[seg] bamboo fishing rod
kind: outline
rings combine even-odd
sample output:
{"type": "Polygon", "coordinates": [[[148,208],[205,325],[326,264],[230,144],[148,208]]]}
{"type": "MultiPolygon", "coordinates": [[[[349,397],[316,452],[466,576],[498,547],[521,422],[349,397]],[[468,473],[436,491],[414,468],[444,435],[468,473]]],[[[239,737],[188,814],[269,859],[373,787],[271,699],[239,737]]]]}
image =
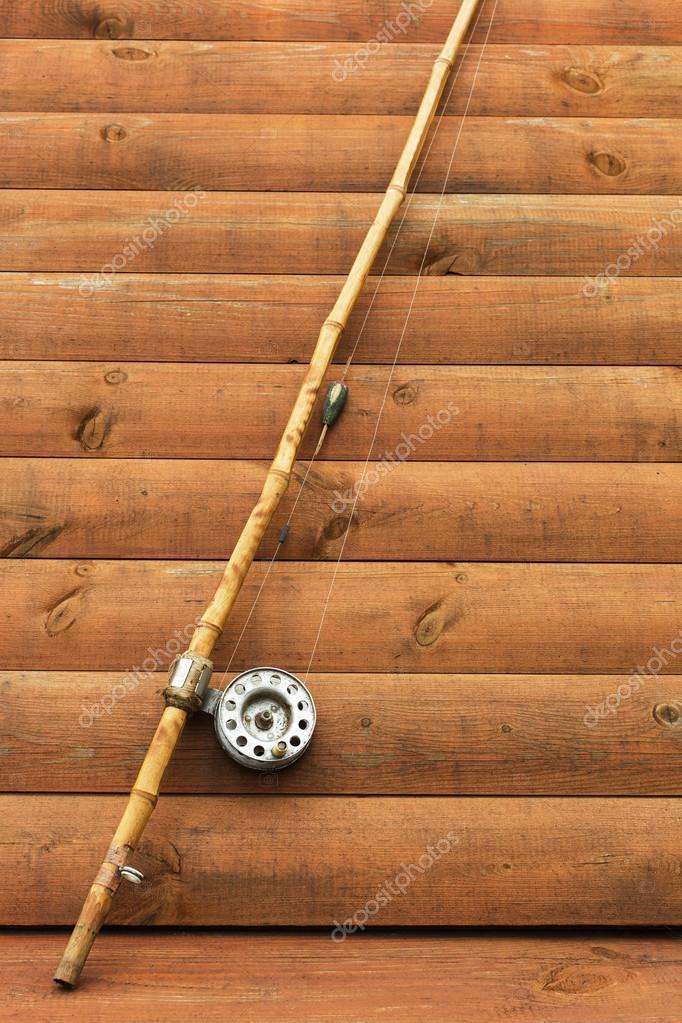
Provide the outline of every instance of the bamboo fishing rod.
{"type": "MultiPolygon", "coordinates": [[[[164,695],[166,705],[135,782],[110,847],[88,893],[53,980],[64,987],[74,989],[96,937],[109,912],[115,894],[124,879],[138,884],[143,878],[128,862],[156,805],[163,776],[190,715],[200,709],[214,713],[219,740],[237,761],[262,769],[275,769],[298,758],[305,747],[314,726],[314,705],[303,684],[288,672],[277,669],[255,669],[250,678],[223,691],[207,689],[213,667],[210,657],[228,619],[264,535],[288,487],[300,446],[323,382],[344,329],[390,227],[407,194],[408,186],[459,50],[482,0],[463,0],[446,41],[433,66],[424,95],[391,180],[331,312],[323,324],[307,370],[258,499],[236,543],[211,602],[195,628],[188,650],[173,661],[164,695]],[[246,752],[241,753],[232,743],[229,730],[237,731],[235,715],[241,710],[253,736],[263,736],[263,745],[251,746],[265,767],[250,762],[246,752]],[[308,727],[305,738],[287,731],[290,713],[304,718],[297,724],[308,727]],[[225,694],[234,697],[226,710],[225,694]],[[265,743],[274,739],[274,745],[266,752],[265,743]]],[[[246,748],[250,741],[246,734],[237,736],[237,744],[246,748]]]]}

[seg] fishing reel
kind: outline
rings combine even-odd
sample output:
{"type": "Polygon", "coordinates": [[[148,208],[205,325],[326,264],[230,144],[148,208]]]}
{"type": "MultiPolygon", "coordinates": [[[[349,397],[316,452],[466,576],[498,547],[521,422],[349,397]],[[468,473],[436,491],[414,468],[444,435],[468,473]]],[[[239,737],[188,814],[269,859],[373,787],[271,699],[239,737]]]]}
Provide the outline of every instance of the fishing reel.
{"type": "Polygon", "coordinates": [[[227,754],[239,764],[257,771],[273,771],[282,769],[298,760],[310,744],[316,721],[316,713],[312,696],[300,679],[285,670],[269,667],[261,667],[243,672],[235,678],[225,690],[208,689],[202,705],[202,711],[213,715],[218,741],[227,754]]]}
{"type": "Polygon", "coordinates": [[[190,709],[199,709],[213,716],[216,735],[223,750],[240,765],[261,772],[279,771],[298,760],[310,745],[316,722],[316,712],[312,695],[301,680],[286,670],[270,667],[261,667],[247,670],[236,676],[224,691],[208,687],[213,664],[205,658],[189,652],[179,657],[171,667],[168,687],[165,692],[167,704],[190,709]]]}

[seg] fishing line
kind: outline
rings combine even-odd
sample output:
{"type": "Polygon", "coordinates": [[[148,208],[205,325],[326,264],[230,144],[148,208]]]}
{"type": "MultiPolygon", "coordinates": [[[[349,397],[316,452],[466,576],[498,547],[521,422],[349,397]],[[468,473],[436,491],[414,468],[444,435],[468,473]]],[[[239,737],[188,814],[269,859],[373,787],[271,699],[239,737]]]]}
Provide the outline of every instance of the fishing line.
{"type": "MultiPolygon", "coordinates": [[[[421,179],[431,151],[459,77],[465,63],[485,5],[483,4],[478,11],[462,56],[449,88],[446,98],[442,104],[440,113],[425,152],[421,159],[421,164],[411,192],[407,195],[407,201],[403,208],[402,215],[370,301],[340,382],[345,380],[350,365],[355,355],[376,299],[379,290],[385,278],[388,266],[412,202],[417,192],[417,187],[421,179]]],[[[468,102],[462,118],[462,126],[470,104],[468,102]]],[[[472,93],[476,77],[475,73],[472,85],[472,93]]],[[[481,53],[482,57],[486,43],[484,42],[481,53]]]]}
{"type": "MultiPolygon", "coordinates": [[[[424,250],[412,296],[391,367],[383,398],[376,421],[372,438],[360,479],[364,478],[378,433],[380,423],[395,369],[414,304],[433,236],[444,200],[448,181],[462,133],[465,120],[470,106],[485,50],[487,46],[499,0],[495,0],[489,24],[474,75],[469,95],[450,158],[436,212],[424,250]]],[[[356,486],[356,492],[337,560],[335,564],[326,600],[323,608],[319,626],[306,671],[304,680],[306,684],[316,652],[341,561],[360,494],[360,489],[356,486]]]]}
{"type": "MultiPolygon", "coordinates": [[[[344,383],[364,333],[379,291],[386,276],[388,267],[426,166],[430,152],[440,129],[453,93],[466,62],[477,29],[485,7],[483,3],[478,11],[462,55],[443,102],[411,191],[403,208],[402,214],[349,356],[339,381],[344,383]]],[[[438,207],[418,274],[417,280],[391,367],[390,374],[361,479],[364,477],[376,438],[387,395],[410,318],[430,242],[433,235],[464,124],[469,108],[499,0],[496,0],[474,74],[471,87],[454,146],[447,169],[438,207]]],[[[220,679],[221,685],[230,671],[232,664],[258,604],[275,562],[287,538],[291,522],[307,483],[312,468],[321,448],[325,427],[307,467],[288,517],[280,532],[279,539],[241,630],[238,636],[226,667],[220,679]]],[[[332,580],[315,646],[318,641],[339,563],[341,559],[359,495],[356,494],[332,580]]]]}

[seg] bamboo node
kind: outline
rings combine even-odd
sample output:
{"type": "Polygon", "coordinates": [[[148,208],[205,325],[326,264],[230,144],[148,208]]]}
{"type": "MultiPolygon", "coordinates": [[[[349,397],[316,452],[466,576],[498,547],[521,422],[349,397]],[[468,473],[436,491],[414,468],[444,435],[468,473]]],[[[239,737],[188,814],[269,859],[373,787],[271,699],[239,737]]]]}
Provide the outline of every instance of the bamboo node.
{"type": "Polygon", "coordinates": [[[197,623],[197,629],[202,628],[208,629],[213,631],[219,639],[222,635],[223,631],[222,627],[212,622],[202,618],[197,623]]]}
{"type": "Polygon", "coordinates": [[[136,796],[145,800],[151,804],[152,808],[155,808],[158,798],[158,794],[150,793],[138,788],[133,788],[130,794],[136,796]]]}
{"type": "Polygon", "coordinates": [[[342,333],[346,325],[332,318],[329,318],[324,321],[324,326],[329,326],[339,330],[342,333]]]}
{"type": "Polygon", "coordinates": [[[284,470],[276,468],[271,467],[268,471],[268,476],[278,476],[286,481],[288,487],[290,479],[290,473],[284,470]]]}

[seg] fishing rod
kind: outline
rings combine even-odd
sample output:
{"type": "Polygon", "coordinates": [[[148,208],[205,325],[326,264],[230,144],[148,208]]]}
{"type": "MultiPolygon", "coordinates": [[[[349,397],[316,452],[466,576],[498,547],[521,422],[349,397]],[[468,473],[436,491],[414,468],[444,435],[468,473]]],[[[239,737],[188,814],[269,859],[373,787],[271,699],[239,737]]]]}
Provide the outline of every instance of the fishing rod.
{"type": "MultiPolygon", "coordinates": [[[[463,0],[446,41],[433,66],[422,100],[392,177],[333,308],[323,324],[309,364],[258,499],[234,547],[212,601],[196,625],[189,647],[170,666],[161,718],[136,779],[110,847],[91,886],[53,980],[65,988],[74,988],[123,879],[139,885],[144,877],[128,862],[156,805],[163,776],[189,716],[200,709],[213,715],[217,739],[225,751],[239,764],[260,771],[280,770],[297,760],[309,746],[317,718],[312,695],[301,680],[286,670],[269,667],[251,669],[236,676],[224,690],[209,688],[213,667],[210,657],[230,615],[264,535],[288,487],[300,447],[321,388],[341,336],[390,227],[407,194],[408,187],[459,50],[482,0],[463,0]]],[[[324,404],[322,433],[315,453],[344,405],[347,393],[346,385],[338,381],[331,386],[324,404]]]]}

